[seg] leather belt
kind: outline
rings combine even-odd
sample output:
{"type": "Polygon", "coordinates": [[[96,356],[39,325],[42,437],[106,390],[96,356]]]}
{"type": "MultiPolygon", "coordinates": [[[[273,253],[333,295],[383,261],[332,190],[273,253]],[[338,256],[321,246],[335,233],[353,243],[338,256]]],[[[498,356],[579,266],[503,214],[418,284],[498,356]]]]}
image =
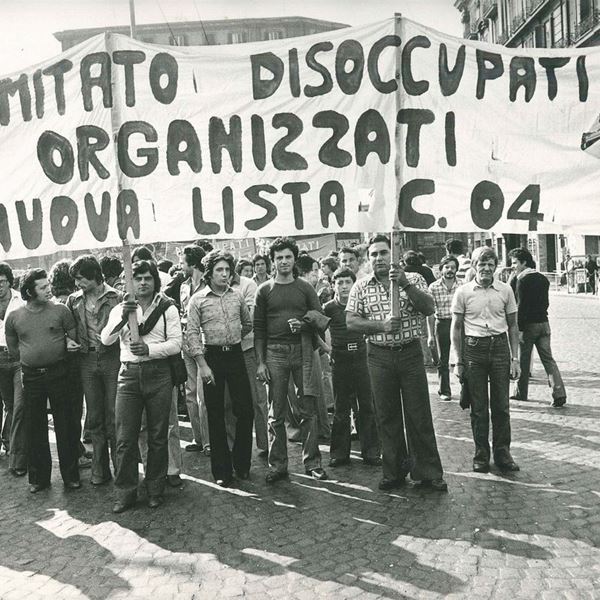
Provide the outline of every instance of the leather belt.
{"type": "Polygon", "coordinates": [[[233,345],[222,345],[224,346],[216,345],[205,345],[205,350],[221,352],[225,353],[234,351],[241,350],[241,344],[235,344],[233,345]]]}
{"type": "Polygon", "coordinates": [[[410,341],[403,344],[395,345],[392,346],[379,344],[369,342],[374,346],[381,349],[399,352],[406,349],[410,347],[415,343],[420,341],[418,339],[414,339],[410,341]]]}

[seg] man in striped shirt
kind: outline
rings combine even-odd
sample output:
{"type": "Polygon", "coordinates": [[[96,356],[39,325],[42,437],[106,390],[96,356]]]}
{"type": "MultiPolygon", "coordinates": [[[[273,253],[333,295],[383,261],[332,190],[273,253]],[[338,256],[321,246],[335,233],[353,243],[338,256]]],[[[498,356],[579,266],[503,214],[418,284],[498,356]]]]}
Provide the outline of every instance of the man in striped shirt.
{"type": "Polygon", "coordinates": [[[456,258],[459,264],[456,276],[459,282],[464,283],[467,272],[471,270],[471,260],[468,256],[464,254],[464,249],[463,242],[458,239],[450,239],[446,241],[446,247],[448,255],[456,258]]]}
{"type": "Polygon", "coordinates": [[[457,280],[456,274],[459,267],[458,259],[453,256],[445,256],[440,263],[440,269],[441,277],[429,285],[429,292],[434,299],[435,313],[427,318],[428,344],[432,351],[437,346],[439,358],[438,373],[439,386],[438,393],[441,400],[446,401],[451,400],[451,394],[449,370],[449,359],[451,340],[450,336],[452,315],[451,307],[454,294],[461,282],[457,280]]]}

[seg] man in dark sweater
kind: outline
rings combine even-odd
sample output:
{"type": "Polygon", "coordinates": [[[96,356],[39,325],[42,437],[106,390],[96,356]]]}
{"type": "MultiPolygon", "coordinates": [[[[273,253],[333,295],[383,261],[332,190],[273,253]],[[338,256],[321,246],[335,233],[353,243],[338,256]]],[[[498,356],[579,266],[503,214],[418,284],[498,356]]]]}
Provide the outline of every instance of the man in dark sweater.
{"type": "Polygon", "coordinates": [[[324,314],[331,319],[330,326],[332,345],[331,361],[334,398],[334,412],[330,451],[330,466],[335,467],[350,463],[351,435],[350,411],[353,397],[358,399],[358,416],[362,457],[365,464],[376,466],[381,466],[379,439],[375,419],[371,386],[368,372],[366,343],[363,334],[351,333],[347,331],[345,310],[349,292],[357,277],[350,268],[340,268],[333,273],[334,299],[324,304],[324,314]]]}
{"type": "Polygon", "coordinates": [[[254,316],[255,348],[257,363],[257,379],[268,384],[270,444],[268,458],[270,470],[266,477],[267,484],[288,477],[287,443],[285,419],[290,373],[297,389],[297,406],[292,407],[300,420],[304,464],[306,473],[317,479],[326,479],[327,475],[321,467],[321,457],[318,445],[318,433],[316,411],[316,397],[305,389],[304,381],[308,364],[312,358],[303,353],[302,333],[311,331],[303,319],[308,311],[322,311],[315,289],[307,282],[295,276],[295,262],[298,257],[298,247],[292,238],[277,238],[270,246],[270,258],[275,267],[276,276],[260,285],[257,291],[254,316]]]}
{"type": "Polygon", "coordinates": [[[535,264],[531,254],[526,248],[515,248],[509,254],[515,274],[511,282],[518,305],[518,325],[520,333],[520,360],[521,372],[518,382],[518,393],[512,398],[524,401],[528,400],[528,386],[529,382],[531,354],[534,345],[536,347],[552,388],[553,407],[562,407],[566,401],[566,392],[560,372],[552,355],[551,346],[551,334],[548,318],[549,294],[549,283],[546,277],[535,270],[535,264]]]}

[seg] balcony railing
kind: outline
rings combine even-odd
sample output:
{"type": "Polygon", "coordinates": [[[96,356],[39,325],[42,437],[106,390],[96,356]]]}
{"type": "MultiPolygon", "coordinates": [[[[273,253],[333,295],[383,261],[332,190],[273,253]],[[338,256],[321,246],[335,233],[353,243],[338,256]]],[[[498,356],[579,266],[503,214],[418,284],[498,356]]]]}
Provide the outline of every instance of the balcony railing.
{"type": "Polygon", "coordinates": [[[596,26],[600,23],[600,10],[594,10],[592,14],[587,18],[576,25],[573,32],[572,39],[573,43],[575,43],[579,40],[596,26]]]}

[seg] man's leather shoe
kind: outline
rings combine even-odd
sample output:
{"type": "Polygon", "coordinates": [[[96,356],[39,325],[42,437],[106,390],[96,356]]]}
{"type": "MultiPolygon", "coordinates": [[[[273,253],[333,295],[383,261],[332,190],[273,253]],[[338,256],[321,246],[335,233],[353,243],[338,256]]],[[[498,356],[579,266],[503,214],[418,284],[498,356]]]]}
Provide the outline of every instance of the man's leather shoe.
{"type": "Polygon", "coordinates": [[[437,479],[433,480],[427,480],[415,481],[413,484],[414,487],[420,488],[424,488],[426,487],[436,491],[442,492],[446,492],[448,490],[448,486],[444,479],[437,479]]]}
{"type": "Polygon", "coordinates": [[[79,489],[83,486],[82,485],[80,481],[67,481],[69,482],[64,482],[64,487],[67,489],[76,490],[74,489],[79,489]]]}
{"type": "Polygon", "coordinates": [[[405,482],[405,478],[399,479],[395,479],[383,478],[378,485],[378,489],[382,491],[389,491],[401,487],[405,482]]]}
{"type": "Polygon", "coordinates": [[[487,473],[489,470],[489,462],[484,460],[474,459],[473,462],[473,470],[474,472],[483,473],[487,473]]]}
{"type": "Polygon", "coordinates": [[[382,459],[379,457],[373,457],[369,458],[364,458],[363,460],[363,464],[370,466],[375,466],[377,467],[382,465],[382,459]]]}
{"type": "Polygon", "coordinates": [[[289,475],[287,471],[271,471],[266,474],[265,480],[267,484],[272,484],[284,479],[288,479],[289,475]]]}
{"type": "Polygon", "coordinates": [[[136,500],[117,500],[115,504],[113,505],[112,512],[116,514],[122,513],[134,506],[136,500]]]}
{"type": "Polygon", "coordinates": [[[520,467],[513,461],[515,460],[511,460],[509,461],[498,463],[496,463],[497,467],[502,471],[511,472],[515,472],[520,471],[520,467]]]}
{"type": "Polygon", "coordinates": [[[216,484],[224,488],[230,487],[233,482],[233,478],[231,477],[227,477],[229,478],[219,479],[216,480],[216,484]]]}
{"type": "Polygon", "coordinates": [[[148,507],[154,509],[159,507],[163,504],[164,500],[163,496],[150,496],[148,499],[148,504],[147,502],[148,507]]]}
{"type": "Polygon", "coordinates": [[[49,487],[50,483],[46,484],[30,484],[29,489],[30,493],[34,494],[45,489],[49,487]]]}
{"type": "Polygon", "coordinates": [[[325,470],[320,467],[317,468],[307,469],[306,468],[305,473],[306,475],[310,475],[312,477],[316,480],[324,480],[328,479],[327,472],[326,474],[325,470]]]}
{"type": "Polygon", "coordinates": [[[349,458],[332,458],[329,462],[329,466],[334,468],[340,466],[349,465],[351,461],[350,460],[349,458]]]}
{"type": "Polygon", "coordinates": [[[566,402],[567,398],[565,397],[561,397],[559,398],[555,398],[552,404],[553,407],[563,407],[566,402]]]}
{"type": "Polygon", "coordinates": [[[201,452],[203,451],[203,447],[201,445],[194,443],[192,443],[185,446],[185,451],[188,452],[201,452]]]}
{"type": "Polygon", "coordinates": [[[27,473],[27,469],[25,468],[18,468],[16,469],[10,469],[11,474],[16,477],[21,477],[26,475],[27,473]]]}
{"type": "Polygon", "coordinates": [[[167,475],[166,477],[168,485],[175,488],[180,487],[183,485],[183,481],[178,473],[173,475],[167,475]]]}
{"type": "Polygon", "coordinates": [[[92,476],[90,480],[91,485],[96,486],[100,486],[105,484],[112,480],[112,478],[109,474],[107,477],[103,478],[95,476],[92,476]]]}

